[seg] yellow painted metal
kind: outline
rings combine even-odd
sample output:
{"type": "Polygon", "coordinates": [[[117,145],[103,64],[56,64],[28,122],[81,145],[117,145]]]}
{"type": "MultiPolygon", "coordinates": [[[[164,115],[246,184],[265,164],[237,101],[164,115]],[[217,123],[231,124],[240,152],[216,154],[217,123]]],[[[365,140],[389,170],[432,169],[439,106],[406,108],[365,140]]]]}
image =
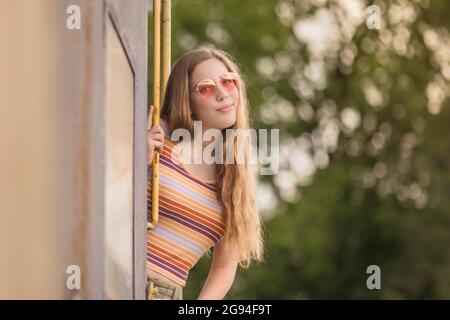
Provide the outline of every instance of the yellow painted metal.
{"type": "MultiPolygon", "coordinates": [[[[153,3],[153,108],[152,126],[160,124],[161,92],[161,82],[162,84],[162,98],[164,95],[167,82],[170,73],[171,63],[171,0],[162,0],[162,14],[163,18],[162,25],[162,80],[161,77],[161,38],[160,34],[161,26],[161,0],[154,0],[153,3]]],[[[151,220],[148,224],[148,229],[153,229],[158,224],[159,214],[159,169],[160,155],[157,149],[154,153],[154,158],[152,162],[152,205],[151,220]]]]}

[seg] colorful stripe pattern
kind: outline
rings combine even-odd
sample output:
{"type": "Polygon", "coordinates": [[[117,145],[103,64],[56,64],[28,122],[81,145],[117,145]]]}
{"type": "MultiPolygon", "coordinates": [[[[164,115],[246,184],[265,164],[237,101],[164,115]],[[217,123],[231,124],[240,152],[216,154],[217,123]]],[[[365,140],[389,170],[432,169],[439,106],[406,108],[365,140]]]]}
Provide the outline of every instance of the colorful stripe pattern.
{"type": "MultiPolygon", "coordinates": [[[[165,136],[163,151],[160,155],[159,176],[159,222],[155,228],[147,231],[147,268],[168,278],[183,287],[185,286],[189,271],[194,266],[207,250],[214,246],[223,236],[225,229],[221,203],[216,198],[217,188],[216,184],[207,182],[191,175],[181,163],[180,158],[174,149],[175,145],[165,136]]],[[[149,165],[147,183],[147,218],[150,222],[151,210],[151,165],[149,165]]]]}

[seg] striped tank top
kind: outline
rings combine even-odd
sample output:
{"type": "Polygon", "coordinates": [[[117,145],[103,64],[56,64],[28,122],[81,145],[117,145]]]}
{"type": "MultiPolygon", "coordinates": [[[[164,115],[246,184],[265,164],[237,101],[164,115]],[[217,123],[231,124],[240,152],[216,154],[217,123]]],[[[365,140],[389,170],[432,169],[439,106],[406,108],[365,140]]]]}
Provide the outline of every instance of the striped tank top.
{"type": "MultiPolygon", "coordinates": [[[[175,145],[169,138],[165,136],[163,150],[160,155],[159,174],[159,222],[155,228],[147,231],[147,253],[146,268],[158,273],[184,287],[190,270],[206,252],[218,242],[224,234],[225,228],[222,207],[216,196],[217,190],[217,185],[200,179],[191,175],[184,167],[176,150],[175,145]]],[[[151,187],[152,167],[148,164],[147,189],[147,220],[151,221],[151,187]]]]}

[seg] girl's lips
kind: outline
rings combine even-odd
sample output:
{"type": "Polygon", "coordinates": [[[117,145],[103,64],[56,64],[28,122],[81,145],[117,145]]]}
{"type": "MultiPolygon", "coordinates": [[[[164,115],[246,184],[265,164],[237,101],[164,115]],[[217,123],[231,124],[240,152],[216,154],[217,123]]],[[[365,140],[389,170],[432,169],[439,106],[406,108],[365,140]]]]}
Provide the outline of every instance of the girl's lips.
{"type": "Polygon", "coordinates": [[[217,111],[224,112],[230,110],[232,107],[232,105],[228,104],[229,105],[224,105],[224,106],[218,109],[217,110],[217,111]]]}

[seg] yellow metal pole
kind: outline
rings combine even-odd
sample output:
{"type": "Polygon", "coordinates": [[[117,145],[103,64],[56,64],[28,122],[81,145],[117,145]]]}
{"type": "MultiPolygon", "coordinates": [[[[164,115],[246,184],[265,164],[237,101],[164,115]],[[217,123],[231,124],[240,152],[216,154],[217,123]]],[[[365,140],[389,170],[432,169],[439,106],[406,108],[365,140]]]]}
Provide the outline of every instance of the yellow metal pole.
{"type": "Polygon", "coordinates": [[[162,7],[163,22],[162,23],[163,27],[162,36],[162,93],[164,98],[165,90],[166,86],[170,72],[171,66],[171,0],[163,0],[162,7]]]}
{"type": "MultiPolygon", "coordinates": [[[[160,39],[160,32],[161,4],[161,0],[153,0],[153,109],[152,126],[160,124],[160,46],[161,48],[160,39]]],[[[152,162],[152,203],[151,222],[148,222],[148,228],[153,229],[158,224],[159,202],[159,153],[156,149],[154,153],[154,158],[152,162]]]]}
{"type": "MultiPolygon", "coordinates": [[[[154,110],[153,114],[152,125],[158,125],[160,121],[161,93],[160,88],[161,80],[162,82],[162,97],[164,97],[166,86],[170,72],[171,64],[171,0],[162,0],[162,13],[163,19],[162,24],[162,81],[160,75],[160,55],[161,51],[160,30],[161,25],[160,21],[161,7],[161,0],[153,0],[153,32],[154,36],[153,43],[153,62],[154,66],[153,87],[153,102],[154,110]]],[[[155,149],[154,158],[152,164],[152,214],[151,212],[152,221],[148,223],[148,228],[153,229],[158,224],[159,202],[159,151],[155,149]]]]}

